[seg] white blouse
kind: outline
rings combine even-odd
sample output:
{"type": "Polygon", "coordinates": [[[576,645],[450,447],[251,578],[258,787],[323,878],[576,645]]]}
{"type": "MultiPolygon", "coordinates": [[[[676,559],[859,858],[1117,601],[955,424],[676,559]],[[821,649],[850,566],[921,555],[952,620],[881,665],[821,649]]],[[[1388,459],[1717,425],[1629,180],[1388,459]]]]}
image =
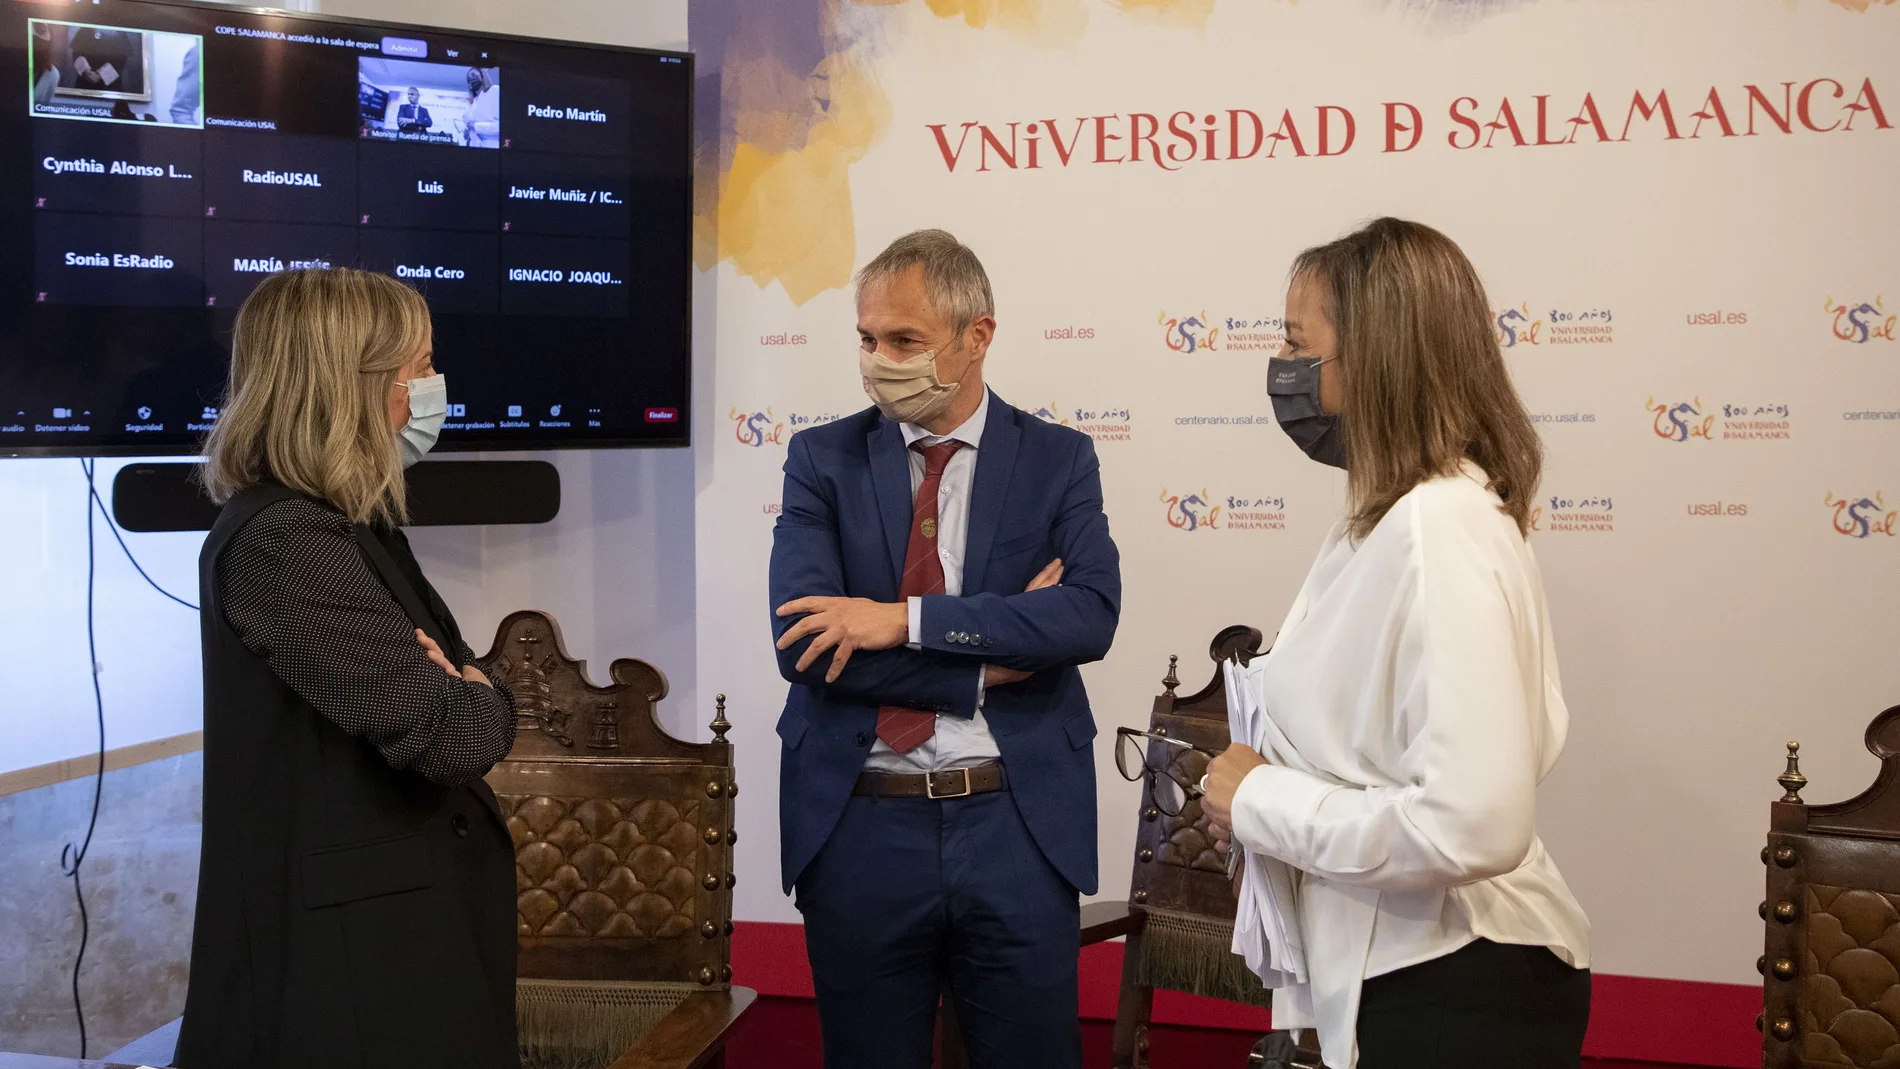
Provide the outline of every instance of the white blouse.
{"type": "MultiPolygon", "coordinates": [[[[1233,803],[1234,837],[1251,853],[1245,879],[1256,887],[1276,859],[1295,871],[1295,903],[1279,921],[1301,935],[1308,982],[1287,987],[1275,1005],[1276,1027],[1318,1027],[1326,1063],[1338,1069],[1357,1064],[1356,1029],[1361,981],[1450,953],[1476,939],[1548,947],[1573,967],[1588,967],[1588,921],[1534,831],[1536,789],[1563,749],[1568,721],[1536,558],[1478,468],[1468,462],[1459,474],[1426,481],[1401,498],[1360,545],[1346,537],[1343,522],[1329,534],[1269,654],[1246,672],[1269,721],[1256,744],[1269,763],[1246,776],[1233,803]]],[[[1272,972],[1266,983],[1291,980],[1272,972]]]]}

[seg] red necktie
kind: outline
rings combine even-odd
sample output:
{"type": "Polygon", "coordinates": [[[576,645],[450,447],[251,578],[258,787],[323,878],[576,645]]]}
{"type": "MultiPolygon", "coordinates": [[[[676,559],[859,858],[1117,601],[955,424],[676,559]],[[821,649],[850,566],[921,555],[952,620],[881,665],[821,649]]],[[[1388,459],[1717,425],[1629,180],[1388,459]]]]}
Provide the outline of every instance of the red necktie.
{"type": "MultiPolygon", "coordinates": [[[[946,584],[937,542],[939,489],[943,473],[950,459],[964,443],[950,439],[930,447],[914,442],[910,448],[921,453],[925,462],[925,472],[917,492],[899,595],[907,605],[909,597],[946,593],[946,584]]],[[[896,706],[884,706],[879,708],[876,735],[898,753],[906,753],[934,735],[935,714],[896,706]]]]}

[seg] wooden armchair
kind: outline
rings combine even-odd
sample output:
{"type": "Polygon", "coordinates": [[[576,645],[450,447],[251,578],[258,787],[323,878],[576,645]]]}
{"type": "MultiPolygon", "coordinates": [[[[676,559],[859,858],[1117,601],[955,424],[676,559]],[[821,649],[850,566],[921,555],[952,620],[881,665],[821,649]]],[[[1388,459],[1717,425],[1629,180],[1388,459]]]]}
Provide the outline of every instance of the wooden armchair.
{"type": "Polygon", "coordinates": [[[545,613],[521,610],[504,618],[486,658],[515,694],[519,725],[515,748],[488,776],[517,847],[518,956],[517,1014],[525,1069],[690,1069],[722,1065],[725,1039],[756,993],[730,985],[733,800],[737,792],[721,694],[709,744],[688,743],[668,735],[655,720],[655,706],[668,690],[663,674],[642,660],[616,659],[610,667],[611,686],[595,686],[563,648],[557,623],[545,613]]]}
{"type": "Polygon", "coordinates": [[[1771,827],[1761,856],[1766,869],[1767,896],[1760,909],[1765,928],[1765,953],[1757,964],[1764,977],[1763,1054],[1763,1069],[1882,1069],[1900,1065],[1900,705],[1877,715],[1864,734],[1867,747],[1883,762],[1874,783],[1857,797],[1838,804],[1809,806],[1799,796],[1807,781],[1798,769],[1798,743],[1788,742],[1786,769],[1777,780],[1787,793],[1771,807],[1771,827]]]}

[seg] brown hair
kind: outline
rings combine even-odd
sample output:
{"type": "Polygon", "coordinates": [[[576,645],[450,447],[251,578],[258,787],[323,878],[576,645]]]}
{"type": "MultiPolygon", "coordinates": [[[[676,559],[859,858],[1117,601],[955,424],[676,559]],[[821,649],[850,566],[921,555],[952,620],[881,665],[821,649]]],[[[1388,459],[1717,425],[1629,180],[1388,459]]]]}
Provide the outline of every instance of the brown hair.
{"type": "Polygon", "coordinates": [[[1454,473],[1467,458],[1484,470],[1505,511],[1525,534],[1542,467],[1542,445],[1507,370],[1491,320],[1490,303],[1475,269],[1453,241],[1430,226],[1382,217],[1339,240],[1307,250],[1296,259],[1291,275],[1317,283],[1338,337],[1337,358],[1345,387],[1341,425],[1347,443],[1350,535],[1365,538],[1398,499],[1425,480],[1454,473]]]}
{"type": "Polygon", "coordinates": [[[219,420],[204,442],[203,483],[213,500],[221,503],[247,488],[272,480],[306,495],[326,500],[356,523],[401,523],[406,517],[405,486],[395,433],[389,425],[388,394],[397,374],[432,337],[428,308],[418,292],[386,276],[349,268],[292,270],[265,278],[240,307],[233,329],[231,370],[219,420]]]}

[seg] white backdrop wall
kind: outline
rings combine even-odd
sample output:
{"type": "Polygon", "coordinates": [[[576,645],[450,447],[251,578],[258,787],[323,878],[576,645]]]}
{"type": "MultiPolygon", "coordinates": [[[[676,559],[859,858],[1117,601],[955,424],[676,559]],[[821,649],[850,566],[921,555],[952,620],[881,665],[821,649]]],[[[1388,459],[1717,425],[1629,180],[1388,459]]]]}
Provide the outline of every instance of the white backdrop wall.
{"type": "MultiPolygon", "coordinates": [[[[1550,450],[1535,546],[1545,569],[1573,725],[1568,750],[1540,796],[1541,833],[1593,919],[1601,972],[1749,985],[1760,945],[1758,849],[1785,739],[1802,738],[1813,799],[1845,797],[1872,779],[1860,731],[1900,690],[1889,613],[1900,579],[1900,347],[1891,313],[1900,309],[1900,217],[1889,188],[1900,163],[1900,8],[1848,0],[1633,0],[1434,3],[1105,0],[851,4],[727,0],[695,8],[694,41],[724,100],[705,220],[716,224],[717,332],[711,422],[723,421],[698,498],[699,570],[700,663],[733,697],[741,771],[739,917],[796,921],[777,884],[774,722],[785,692],[767,648],[766,568],[786,441],[803,428],[861,408],[848,271],[910,228],[948,227],[984,258],[997,294],[999,328],[987,375],[1002,397],[1095,434],[1127,593],[1111,656],[1083,670],[1103,728],[1143,722],[1171,652],[1194,688],[1212,671],[1202,652],[1218,627],[1247,622],[1272,635],[1342,501],[1342,478],[1305,460],[1270,421],[1263,362],[1277,346],[1285,272],[1294,253],[1383,213],[1428,221],[1461,242],[1487,281],[1512,369],[1550,450]]],[[[1098,745],[1103,898],[1127,894],[1136,795],[1098,745]]]]}

